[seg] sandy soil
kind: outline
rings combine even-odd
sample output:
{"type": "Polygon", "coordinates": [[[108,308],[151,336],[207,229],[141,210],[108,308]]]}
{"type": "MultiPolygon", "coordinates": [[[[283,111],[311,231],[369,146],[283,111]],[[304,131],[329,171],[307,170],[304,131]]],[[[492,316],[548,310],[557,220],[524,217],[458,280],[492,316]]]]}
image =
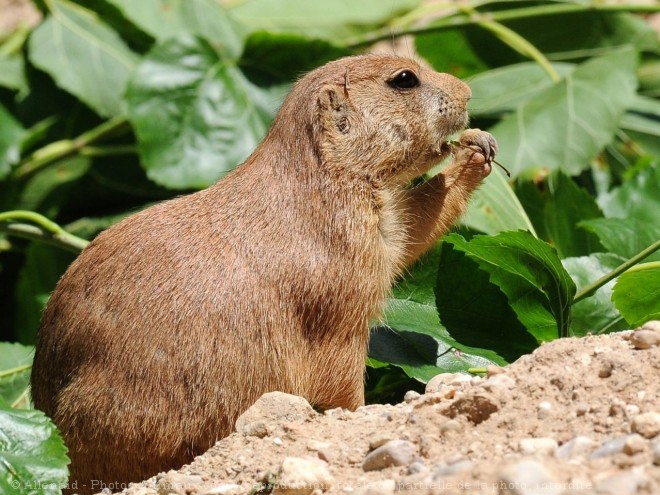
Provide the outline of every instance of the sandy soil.
{"type": "Polygon", "coordinates": [[[353,412],[337,409],[318,414],[301,398],[278,393],[267,394],[238,421],[237,432],[217,443],[214,447],[178,472],[164,473],[124,490],[129,495],[177,494],[184,495],[309,494],[390,494],[400,491],[413,494],[485,494],[512,493],[529,495],[660,494],[660,325],[659,321],[653,330],[565,339],[549,343],[505,368],[491,370],[490,377],[446,374],[434,378],[423,395],[409,391],[405,402],[395,405],[368,405],[353,412]]]}

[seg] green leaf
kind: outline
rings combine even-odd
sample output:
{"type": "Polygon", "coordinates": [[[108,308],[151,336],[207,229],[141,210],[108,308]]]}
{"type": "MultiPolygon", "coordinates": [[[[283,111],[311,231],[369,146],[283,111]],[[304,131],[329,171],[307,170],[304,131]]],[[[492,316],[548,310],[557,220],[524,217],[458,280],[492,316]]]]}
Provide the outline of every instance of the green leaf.
{"type": "Polygon", "coordinates": [[[501,172],[495,167],[490,175],[474,193],[470,201],[467,213],[461,222],[470,228],[486,234],[496,234],[503,231],[523,229],[535,233],[534,227],[513,190],[501,172]]]}
{"type": "Polygon", "coordinates": [[[612,299],[616,307],[633,329],[647,321],[660,319],[660,261],[652,263],[644,263],[636,266],[619,277],[614,287],[612,299]]]}
{"type": "Polygon", "coordinates": [[[581,188],[569,177],[562,173],[554,173],[547,179],[547,202],[545,206],[545,229],[549,239],[557,250],[560,257],[583,256],[602,251],[602,247],[597,237],[590,232],[577,228],[579,221],[603,216],[593,197],[585,190],[581,188]]]}
{"type": "Polygon", "coordinates": [[[239,61],[239,65],[248,78],[253,82],[260,85],[266,85],[288,83],[296,79],[305,73],[325,63],[351,54],[351,52],[323,40],[313,39],[299,34],[283,33],[279,34],[262,31],[257,31],[248,37],[243,52],[239,61]]]}
{"type": "Polygon", "coordinates": [[[25,185],[21,193],[20,203],[17,209],[38,211],[50,218],[54,218],[58,215],[61,205],[71,192],[72,187],[76,185],[78,179],[90,170],[90,160],[80,155],[65,159],[50,167],[46,168],[29,180],[25,185]]]}
{"type": "Polygon", "coordinates": [[[363,32],[365,27],[380,25],[420,5],[420,0],[400,0],[394,3],[377,0],[362,0],[358,2],[347,0],[335,0],[330,2],[287,0],[252,0],[248,2],[237,2],[230,11],[234,17],[252,30],[285,31],[294,32],[314,37],[336,40],[349,35],[363,32]]]}
{"type": "MultiPolygon", "coordinates": [[[[463,252],[471,260],[477,263],[479,269],[487,273],[490,282],[498,287],[506,296],[511,307],[522,324],[538,341],[547,341],[567,334],[570,320],[570,305],[575,292],[575,285],[561,263],[555,251],[546,243],[533,237],[528,231],[503,232],[495,236],[475,236],[469,242],[459,235],[451,234],[443,239],[445,243],[451,245],[449,249],[463,252]]],[[[480,301],[478,312],[482,318],[493,318],[492,307],[485,310],[480,301]]],[[[443,311],[438,304],[442,321],[451,332],[451,328],[444,320],[443,311]]],[[[479,300],[478,289],[472,292],[474,296],[473,302],[479,300]]],[[[441,265],[439,283],[446,276],[441,265]]]]}
{"type": "Polygon", "coordinates": [[[46,0],[51,15],[35,29],[30,39],[29,48],[30,59],[33,64],[50,75],[60,87],[76,96],[100,115],[106,117],[122,114],[121,101],[130,73],[136,64],[137,58],[115,32],[100,21],[94,13],[66,0],[46,0]]]}
{"type": "Polygon", "coordinates": [[[25,346],[15,343],[0,342],[0,400],[12,405],[19,404],[23,405],[29,403],[28,398],[28,388],[30,380],[31,369],[34,349],[30,346],[25,346]]]}
{"type": "Polygon", "coordinates": [[[20,148],[21,142],[25,134],[25,130],[22,127],[4,107],[0,103],[0,179],[4,178],[10,172],[12,165],[17,164],[20,158],[20,148]]]}
{"type": "MultiPolygon", "coordinates": [[[[619,312],[611,301],[612,291],[615,281],[613,280],[603,286],[593,295],[574,304],[571,309],[571,318],[570,333],[574,336],[583,336],[588,333],[601,334],[625,329],[627,325],[619,312]]],[[[575,282],[578,290],[582,289],[613,270],[626,260],[616,254],[604,253],[597,253],[589,256],[566,258],[562,262],[567,271],[575,282]]]]}
{"type": "MultiPolygon", "coordinates": [[[[449,73],[460,78],[465,78],[484,71],[488,68],[474,51],[467,38],[464,29],[451,29],[453,30],[440,31],[420,34],[415,37],[415,44],[416,52],[424,58],[436,71],[449,73]],[[442,50],[437,47],[450,47],[450,50],[442,50]]],[[[472,79],[469,84],[472,88],[472,79]]]]}
{"type": "Polygon", "coordinates": [[[390,299],[387,304],[383,324],[372,330],[369,349],[370,358],[389,363],[399,367],[409,376],[425,383],[438,373],[464,371],[474,367],[483,367],[494,363],[502,365],[506,362],[495,353],[489,350],[472,348],[461,345],[451,338],[440,324],[435,306],[400,299],[390,299]]]}
{"type": "MultiPolygon", "coordinates": [[[[520,105],[553,86],[552,81],[545,70],[533,61],[497,68],[478,74],[468,81],[472,92],[469,108],[470,116],[498,116],[503,113],[515,110],[520,105]]],[[[556,63],[552,65],[560,76],[565,77],[575,69],[575,64],[556,63]]]]}
{"type": "Polygon", "coordinates": [[[622,49],[601,57],[592,59],[580,65],[560,82],[520,105],[514,113],[507,116],[498,124],[490,130],[498,141],[500,148],[498,160],[509,168],[514,175],[536,168],[560,169],[572,176],[587,168],[596,154],[612,140],[622,114],[632,101],[636,86],[635,69],[636,53],[631,49],[622,49]]]}
{"type": "Polygon", "coordinates": [[[242,49],[244,36],[243,28],[230,17],[225,9],[219,2],[212,0],[141,0],[137,2],[133,0],[107,0],[120,10],[125,17],[159,41],[163,41],[185,34],[197,35],[211,42],[215,46],[234,57],[238,57],[242,49]]]}
{"type": "Polygon", "coordinates": [[[15,90],[23,90],[27,89],[27,84],[24,72],[24,62],[22,57],[18,56],[8,56],[0,54],[0,86],[15,90]]]}
{"type": "MultiPolygon", "coordinates": [[[[584,228],[597,235],[601,243],[609,252],[614,253],[624,258],[631,258],[660,239],[660,223],[644,223],[634,218],[598,218],[580,222],[579,226],[584,228]]],[[[647,262],[660,261],[660,252],[655,252],[644,260],[647,262]]]]}
{"type": "Polygon", "coordinates": [[[538,342],[520,322],[502,290],[490,281],[488,272],[480,269],[479,264],[453,245],[452,240],[462,238],[456,234],[445,236],[448,242],[443,242],[437,280],[436,299],[440,320],[452,338],[464,345],[491,350],[508,362],[512,362],[522,355],[530,352],[538,346],[538,342]]]}
{"type": "Polygon", "coordinates": [[[660,211],[660,167],[657,163],[642,170],[624,183],[621,187],[616,188],[611,191],[598,196],[597,201],[606,217],[635,219],[645,224],[658,224],[658,211],[660,211]]]}
{"type": "Polygon", "coordinates": [[[571,178],[560,172],[555,172],[543,180],[525,180],[519,179],[516,183],[516,193],[537,230],[540,237],[554,245],[561,258],[585,255],[604,250],[594,234],[577,228],[579,222],[586,218],[602,217],[602,213],[592,196],[585,190],[579,187],[571,178]]]}
{"type": "Polygon", "coordinates": [[[42,312],[57,282],[66,269],[75,258],[73,254],[58,248],[43,244],[33,243],[27,249],[26,260],[20,272],[18,283],[16,287],[15,334],[20,342],[27,344],[34,344],[39,326],[42,312]]]}
{"type": "Polygon", "coordinates": [[[207,187],[248,157],[263,137],[276,111],[275,106],[280,100],[282,88],[276,87],[268,92],[251,84],[234,64],[227,62],[207,41],[187,36],[168,41],[155,47],[139,65],[127,92],[129,118],[136,132],[142,160],[148,176],[158,184],[171,188],[200,188],[207,187]]]}
{"type": "Polygon", "coordinates": [[[407,276],[394,287],[392,297],[388,300],[383,319],[371,333],[369,357],[373,360],[392,364],[401,368],[407,375],[423,382],[441,372],[465,371],[472,367],[483,367],[491,363],[504,364],[504,360],[494,352],[481,348],[472,348],[457,343],[440,323],[435,303],[434,287],[436,283],[441,246],[440,243],[411,267],[407,276]]]}
{"type": "Polygon", "coordinates": [[[67,450],[61,437],[55,426],[42,412],[35,410],[17,410],[0,403],[0,464],[0,493],[18,493],[22,494],[59,495],[68,480],[68,463],[67,450]]]}

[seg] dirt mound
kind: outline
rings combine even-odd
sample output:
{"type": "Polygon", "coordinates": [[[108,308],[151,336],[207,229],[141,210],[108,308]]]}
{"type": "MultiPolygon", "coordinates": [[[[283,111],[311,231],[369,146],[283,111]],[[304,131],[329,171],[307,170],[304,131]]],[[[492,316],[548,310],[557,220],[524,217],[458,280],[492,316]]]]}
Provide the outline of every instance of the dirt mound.
{"type": "Polygon", "coordinates": [[[660,347],[640,333],[624,332],[611,335],[564,339],[549,343],[487,378],[448,374],[438,376],[430,383],[424,396],[409,391],[403,404],[391,405],[369,405],[356,411],[332,410],[318,415],[302,399],[278,393],[267,394],[239,421],[238,432],[217,443],[213,448],[180,471],[165,473],[125,490],[130,494],[285,494],[387,494],[399,491],[417,494],[509,493],[554,495],[567,494],[660,494],[660,347]]]}

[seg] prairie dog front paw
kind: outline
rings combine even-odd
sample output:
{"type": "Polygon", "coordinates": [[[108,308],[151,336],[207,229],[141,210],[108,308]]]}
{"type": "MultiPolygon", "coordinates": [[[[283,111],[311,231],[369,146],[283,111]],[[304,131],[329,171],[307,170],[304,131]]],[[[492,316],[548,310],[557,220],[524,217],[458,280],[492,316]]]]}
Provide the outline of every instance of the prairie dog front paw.
{"type": "Polygon", "coordinates": [[[491,164],[498,150],[496,139],[489,133],[478,129],[466,129],[460,136],[458,141],[454,146],[454,161],[470,167],[478,167],[485,178],[491,171],[491,164]]]}

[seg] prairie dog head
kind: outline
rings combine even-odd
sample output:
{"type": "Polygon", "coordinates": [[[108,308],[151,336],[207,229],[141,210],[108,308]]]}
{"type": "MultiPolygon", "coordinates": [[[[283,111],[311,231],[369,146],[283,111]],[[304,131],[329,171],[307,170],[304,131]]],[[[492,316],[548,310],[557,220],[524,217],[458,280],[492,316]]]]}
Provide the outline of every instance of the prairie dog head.
{"type": "Polygon", "coordinates": [[[312,122],[313,141],[323,164],[341,173],[362,176],[375,183],[404,183],[424,173],[448,154],[447,140],[452,134],[463,129],[468,123],[467,105],[472,93],[467,85],[451,75],[434,72],[409,59],[387,56],[366,55],[339,59],[309,73],[297,83],[281,110],[282,117],[289,121],[312,122]]]}

